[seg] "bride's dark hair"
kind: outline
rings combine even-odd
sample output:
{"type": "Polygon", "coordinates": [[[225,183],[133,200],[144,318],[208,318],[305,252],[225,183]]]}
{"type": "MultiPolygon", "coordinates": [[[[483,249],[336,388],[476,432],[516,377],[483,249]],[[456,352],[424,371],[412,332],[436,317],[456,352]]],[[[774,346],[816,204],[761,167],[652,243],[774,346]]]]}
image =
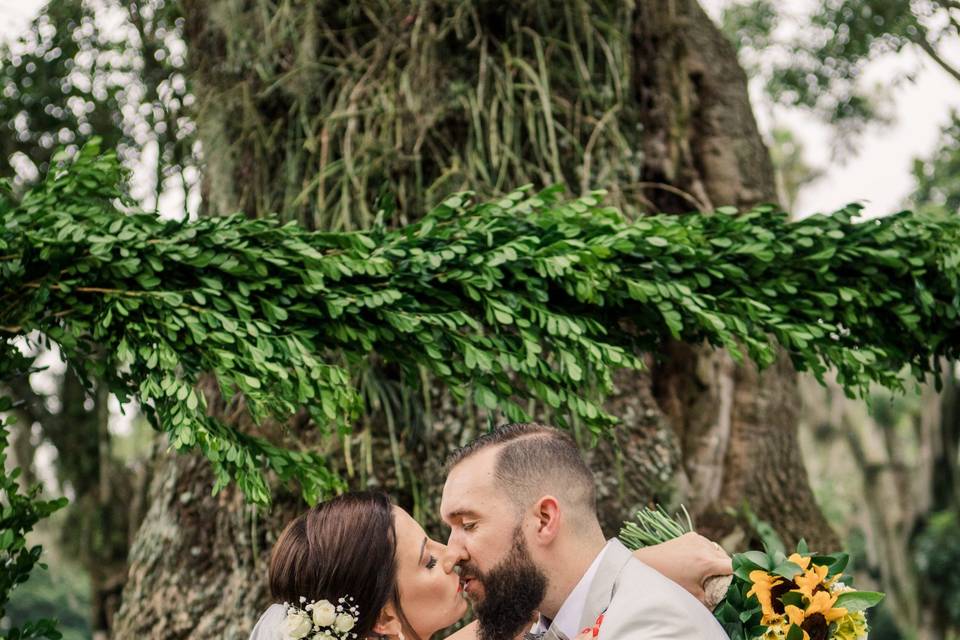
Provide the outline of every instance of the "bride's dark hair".
{"type": "Polygon", "coordinates": [[[301,595],[311,602],[326,599],[336,605],[341,597],[351,596],[359,609],[358,622],[352,631],[359,638],[369,637],[380,613],[387,603],[392,601],[400,613],[398,592],[396,586],[396,535],[392,505],[389,498],[381,492],[353,492],[318,504],[289,523],[278,539],[272,551],[269,574],[271,592],[275,601],[299,604],[301,595]]]}

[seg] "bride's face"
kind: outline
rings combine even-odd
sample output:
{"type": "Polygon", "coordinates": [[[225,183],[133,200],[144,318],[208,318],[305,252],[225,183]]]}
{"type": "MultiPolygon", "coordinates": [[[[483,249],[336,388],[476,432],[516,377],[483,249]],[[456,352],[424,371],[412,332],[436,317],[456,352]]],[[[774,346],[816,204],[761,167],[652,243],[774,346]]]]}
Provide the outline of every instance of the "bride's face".
{"type": "Polygon", "coordinates": [[[421,526],[403,509],[394,506],[394,513],[397,542],[396,552],[397,566],[397,585],[402,610],[408,622],[418,637],[425,640],[438,631],[455,623],[466,613],[467,604],[461,593],[459,575],[453,571],[455,561],[448,552],[446,546],[427,537],[421,526]]]}

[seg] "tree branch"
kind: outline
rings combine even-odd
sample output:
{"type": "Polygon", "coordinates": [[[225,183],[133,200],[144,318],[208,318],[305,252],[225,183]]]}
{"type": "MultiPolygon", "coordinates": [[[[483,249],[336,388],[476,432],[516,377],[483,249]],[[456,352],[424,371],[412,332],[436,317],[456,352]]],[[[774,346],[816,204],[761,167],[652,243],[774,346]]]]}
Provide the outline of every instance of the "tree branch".
{"type": "Polygon", "coordinates": [[[923,50],[936,63],[956,80],[960,83],[960,71],[955,68],[942,58],[930,42],[925,38],[925,32],[922,32],[913,38],[913,42],[923,50]]]}

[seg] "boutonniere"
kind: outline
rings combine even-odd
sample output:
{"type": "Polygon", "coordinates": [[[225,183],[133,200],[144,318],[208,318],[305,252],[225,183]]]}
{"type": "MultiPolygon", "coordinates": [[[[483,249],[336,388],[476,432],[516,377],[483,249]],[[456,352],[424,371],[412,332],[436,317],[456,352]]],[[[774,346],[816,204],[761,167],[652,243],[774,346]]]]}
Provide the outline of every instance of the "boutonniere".
{"type": "Polygon", "coordinates": [[[588,639],[597,638],[605,615],[605,611],[600,613],[592,627],[587,627],[582,630],[578,636],[577,640],[584,638],[588,639]]]}

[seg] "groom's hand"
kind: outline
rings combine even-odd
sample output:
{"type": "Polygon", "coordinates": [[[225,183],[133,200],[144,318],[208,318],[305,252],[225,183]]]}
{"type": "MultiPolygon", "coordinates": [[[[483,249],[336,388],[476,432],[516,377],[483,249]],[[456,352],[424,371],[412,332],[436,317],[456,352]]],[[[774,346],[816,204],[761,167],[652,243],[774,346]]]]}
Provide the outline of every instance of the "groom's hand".
{"type": "Polygon", "coordinates": [[[696,533],[691,532],[668,542],[634,551],[634,556],[684,588],[708,608],[715,606],[717,602],[709,602],[705,588],[706,580],[713,576],[726,576],[732,574],[732,561],[719,545],[696,533]]]}

